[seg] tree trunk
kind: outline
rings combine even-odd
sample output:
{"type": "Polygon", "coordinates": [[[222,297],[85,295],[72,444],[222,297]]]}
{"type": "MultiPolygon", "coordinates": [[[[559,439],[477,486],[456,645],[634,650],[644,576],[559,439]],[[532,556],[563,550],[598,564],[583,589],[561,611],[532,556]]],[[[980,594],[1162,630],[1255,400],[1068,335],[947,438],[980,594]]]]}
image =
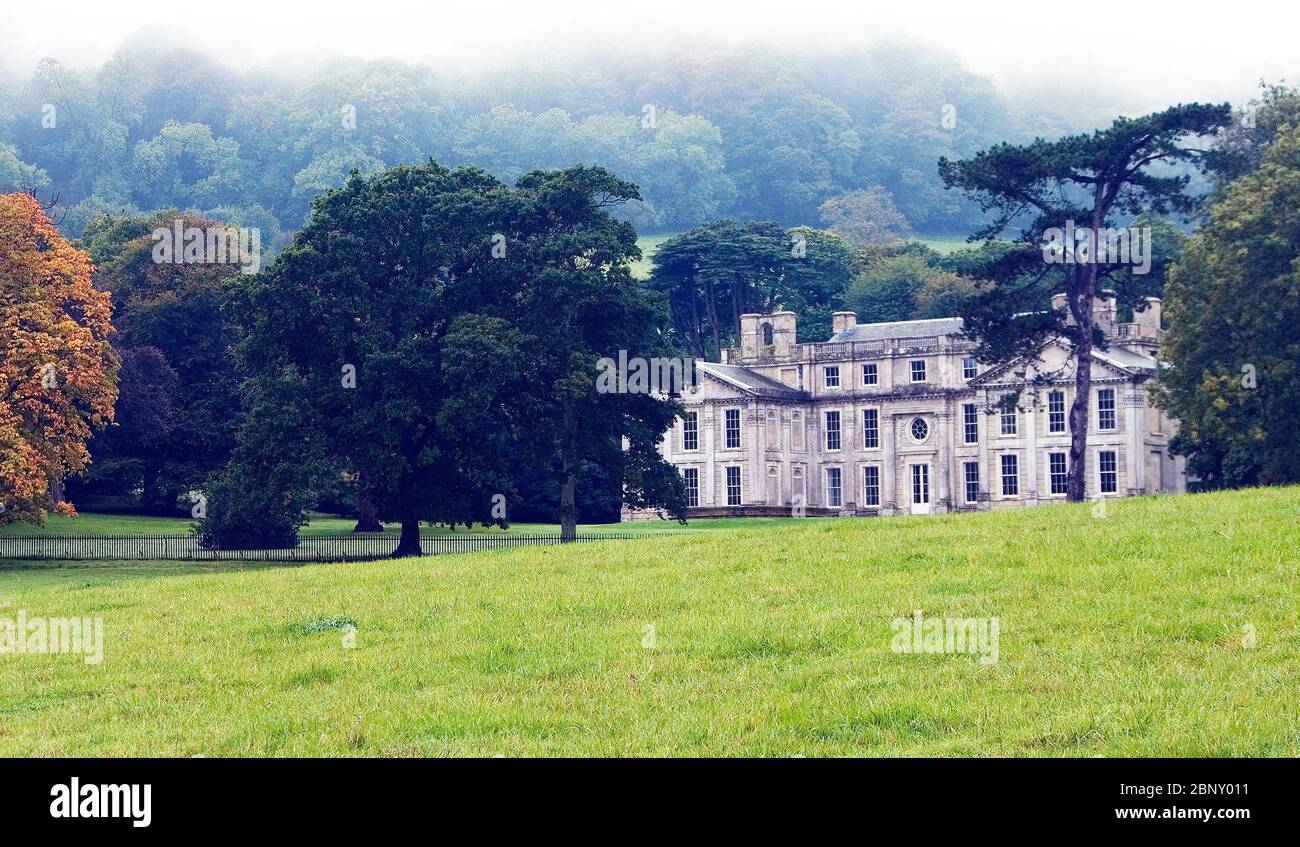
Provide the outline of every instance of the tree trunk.
{"type": "Polygon", "coordinates": [[[372,499],[370,474],[367,469],[363,468],[358,471],[357,489],[358,493],[358,520],[353,533],[378,532],[383,532],[383,526],[377,517],[377,509],[372,499]]]}
{"type": "Polygon", "coordinates": [[[1086,499],[1087,437],[1090,412],[1091,373],[1093,341],[1093,307],[1096,295],[1097,264],[1096,245],[1099,223],[1095,213],[1092,220],[1093,234],[1093,251],[1086,265],[1076,265],[1075,279],[1067,294],[1067,302],[1076,325],[1075,358],[1076,362],[1075,395],[1070,411],[1069,424],[1071,437],[1067,481],[1067,501],[1080,502],[1086,499]]]}
{"type": "Polygon", "coordinates": [[[693,282],[691,292],[692,304],[691,327],[690,339],[693,353],[697,359],[707,361],[699,312],[699,302],[693,282]]]}
{"type": "Polygon", "coordinates": [[[714,294],[714,288],[711,278],[706,278],[705,285],[705,304],[707,316],[710,322],[715,353],[717,361],[721,362],[721,345],[719,321],[717,305],[714,294]]]}
{"type": "Polygon", "coordinates": [[[419,519],[403,518],[401,525],[401,533],[398,547],[391,556],[397,558],[412,556],[418,556],[422,554],[419,526],[419,519]]]}
{"type": "Polygon", "coordinates": [[[576,507],[575,503],[576,483],[576,473],[566,472],[560,491],[560,503],[561,539],[562,543],[568,543],[576,540],[576,507]]]}
{"type": "Polygon", "coordinates": [[[564,428],[561,445],[561,459],[563,479],[560,490],[559,513],[561,525],[561,543],[568,543],[576,540],[576,490],[578,463],[577,434],[577,412],[572,402],[567,402],[564,409],[563,422],[564,428]]]}
{"type": "Polygon", "coordinates": [[[1076,362],[1075,395],[1069,414],[1070,439],[1069,471],[1067,479],[1067,500],[1077,502],[1084,500],[1086,495],[1086,474],[1087,434],[1090,410],[1092,346],[1091,331],[1091,308],[1086,328],[1080,326],[1080,338],[1076,345],[1076,362]]]}
{"type": "Polygon", "coordinates": [[[142,514],[166,516],[174,516],[177,512],[176,502],[179,492],[169,489],[165,489],[159,479],[161,475],[156,469],[147,469],[143,480],[140,510],[142,514]]]}

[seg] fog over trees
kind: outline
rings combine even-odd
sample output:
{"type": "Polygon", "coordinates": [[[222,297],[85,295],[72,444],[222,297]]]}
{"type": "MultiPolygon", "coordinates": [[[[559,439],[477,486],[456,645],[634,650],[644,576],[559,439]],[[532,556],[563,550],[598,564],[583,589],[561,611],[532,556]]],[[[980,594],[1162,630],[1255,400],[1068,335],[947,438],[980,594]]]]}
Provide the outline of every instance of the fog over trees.
{"type": "Polygon", "coordinates": [[[914,44],[890,42],[818,54],[769,46],[676,45],[630,51],[605,48],[466,73],[437,73],[428,66],[401,61],[330,58],[304,65],[282,61],[240,67],[192,50],[135,37],[98,66],[79,71],[48,57],[24,73],[0,78],[0,191],[36,189],[60,202],[63,232],[77,238],[95,214],[178,209],[262,230],[264,242],[278,247],[305,221],[311,199],[356,169],[364,175],[432,157],[444,164],[474,163],[509,183],[530,170],[599,164],[640,186],[642,199],[622,212],[642,233],[677,232],[719,218],[770,220],[786,226],[826,225],[825,213],[865,196],[889,198],[902,218],[896,224],[924,234],[968,232],[982,220],[974,205],[942,187],[934,168],[939,156],[963,157],[999,141],[1049,137],[1099,126],[1102,118],[1056,107],[1017,108],[986,78],[971,73],[951,54],[914,44]]]}

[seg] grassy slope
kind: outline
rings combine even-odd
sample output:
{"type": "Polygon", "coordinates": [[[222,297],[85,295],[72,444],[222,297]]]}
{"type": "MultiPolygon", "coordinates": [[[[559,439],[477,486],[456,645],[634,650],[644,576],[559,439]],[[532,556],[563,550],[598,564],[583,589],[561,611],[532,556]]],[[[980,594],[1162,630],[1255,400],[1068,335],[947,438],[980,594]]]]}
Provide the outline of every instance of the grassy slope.
{"type": "Polygon", "coordinates": [[[658,235],[643,235],[638,237],[637,244],[642,252],[642,259],[631,264],[633,276],[639,279],[648,279],[651,269],[653,252],[667,239],[673,237],[673,233],[658,235]]]}
{"type": "Polygon", "coordinates": [[[1300,488],[1116,501],[1099,520],[1084,506],[1058,506],[991,514],[801,522],[649,540],[374,563],[232,570],[155,564],[0,571],[0,614],[103,616],[107,632],[104,663],[91,667],[76,656],[0,656],[0,754],[315,755],[713,754],[1300,755],[1300,639],[1296,603],[1300,551],[1300,488]],[[973,656],[892,654],[890,620],[919,608],[929,616],[999,617],[1001,662],[983,667],[973,656]],[[358,621],[357,647],[345,650],[338,630],[313,631],[312,621],[341,615],[358,621]],[[644,625],[656,626],[657,647],[642,647],[644,625]],[[1245,625],[1255,627],[1257,646],[1242,645],[1245,625]]]}

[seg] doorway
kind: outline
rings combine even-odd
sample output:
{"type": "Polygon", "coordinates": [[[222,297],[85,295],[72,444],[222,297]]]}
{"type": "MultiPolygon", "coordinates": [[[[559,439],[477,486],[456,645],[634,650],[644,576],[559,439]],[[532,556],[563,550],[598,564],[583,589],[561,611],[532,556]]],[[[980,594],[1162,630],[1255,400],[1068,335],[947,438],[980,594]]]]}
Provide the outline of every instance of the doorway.
{"type": "Polygon", "coordinates": [[[930,514],[930,504],[931,500],[930,489],[930,465],[926,463],[910,464],[912,489],[911,504],[911,514],[930,514]]]}

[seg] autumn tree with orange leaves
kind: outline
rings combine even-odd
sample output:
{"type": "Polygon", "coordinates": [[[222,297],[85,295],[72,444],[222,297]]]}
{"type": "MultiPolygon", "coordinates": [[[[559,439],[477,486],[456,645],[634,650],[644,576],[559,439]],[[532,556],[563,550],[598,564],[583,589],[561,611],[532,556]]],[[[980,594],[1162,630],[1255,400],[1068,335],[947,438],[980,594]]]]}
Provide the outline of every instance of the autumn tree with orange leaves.
{"type": "Polygon", "coordinates": [[[35,197],[25,194],[0,195],[0,509],[0,525],[17,521],[42,522],[47,513],[74,514],[73,507],[59,496],[64,478],[85,468],[90,458],[85,444],[94,429],[111,423],[117,394],[117,358],[108,342],[112,329],[110,295],[93,289],[91,259],[61,235],[35,197]]]}

